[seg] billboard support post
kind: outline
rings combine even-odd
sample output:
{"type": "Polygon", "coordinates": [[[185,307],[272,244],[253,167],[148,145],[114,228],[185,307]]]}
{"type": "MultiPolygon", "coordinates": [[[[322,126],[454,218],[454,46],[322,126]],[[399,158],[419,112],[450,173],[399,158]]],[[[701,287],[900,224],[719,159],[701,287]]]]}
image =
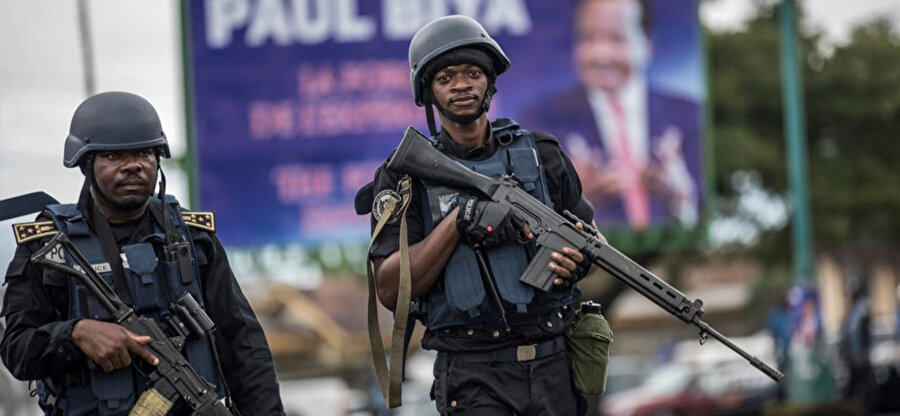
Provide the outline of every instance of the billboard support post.
{"type": "Polygon", "coordinates": [[[197,178],[195,145],[196,141],[194,131],[193,82],[193,75],[191,69],[191,56],[190,7],[187,2],[180,2],[180,10],[181,40],[182,46],[181,50],[183,83],[183,91],[185,146],[185,152],[181,161],[181,166],[188,180],[188,199],[191,209],[200,209],[198,195],[199,191],[197,178]]]}

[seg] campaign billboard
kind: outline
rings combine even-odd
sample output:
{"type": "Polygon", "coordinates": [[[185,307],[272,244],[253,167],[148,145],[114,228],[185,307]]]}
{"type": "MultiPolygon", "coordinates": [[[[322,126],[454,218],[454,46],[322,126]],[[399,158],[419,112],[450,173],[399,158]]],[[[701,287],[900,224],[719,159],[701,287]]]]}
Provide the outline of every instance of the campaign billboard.
{"type": "Polygon", "coordinates": [[[297,242],[313,244],[325,241],[363,241],[369,234],[369,218],[354,214],[353,196],[397,145],[407,125],[426,131],[424,109],[415,106],[409,84],[408,42],[419,27],[441,15],[464,14],[475,18],[499,42],[513,64],[499,79],[490,117],[514,117],[524,128],[555,133],[581,173],[585,193],[596,207],[598,225],[640,228],[677,221],[691,225],[702,210],[701,117],[705,94],[697,5],[691,0],[625,1],[626,24],[634,17],[645,26],[595,29],[577,21],[589,4],[607,1],[473,0],[192,0],[184,7],[186,75],[201,208],[216,212],[218,235],[226,244],[239,245],[297,242]],[[616,78],[616,71],[626,72],[623,93],[577,93],[584,80],[616,78]],[[649,178],[642,192],[632,185],[617,185],[603,193],[598,179],[604,171],[615,177],[649,178]],[[612,46],[586,44],[587,40],[618,37],[625,43],[621,59],[605,62],[602,52],[612,46]],[[623,109],[644,106],[633,116],[610,110],[610,97],[621,98],[623,109]],[[666,199],[661,208],[654,192],[659,186],[678,196],[681,206],[666,199]],[[618,144],[627,142],[625,131],[638,138],[629,158],[618,144]],[[620,123],[599,121],[613,114],[620,123]]]}

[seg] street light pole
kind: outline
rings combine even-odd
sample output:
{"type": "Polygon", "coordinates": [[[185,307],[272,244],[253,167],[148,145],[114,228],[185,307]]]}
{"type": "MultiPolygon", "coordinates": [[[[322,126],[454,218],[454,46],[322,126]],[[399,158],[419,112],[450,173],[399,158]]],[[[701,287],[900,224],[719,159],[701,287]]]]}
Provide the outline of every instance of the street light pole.
{"type": "Polygon", "coordinates": [[[94,63],[93,54],[93,48],[90,23],[87,0],[78,0],[77,4],[78,12],[79,31],[83,63],[83,67],[85,94],[87,97],[94,95],[95,91],[94,63]]]}
{"type": "Polygon", "coordinates": [[[780,15],[781,68],[782,72],[782,96],[785,122],[784,129],[786,140],[792,207],[792,239],[794,270],[794,280],[796,284],[813,285],[815,278],[815,267],[813,259],[812,237],[810,221],[806,151],[805,111],[802,91],[803,87],[802,69],[797,60],[796,35],[796,8],[794,0],[782,0],[780,15]]]}
{"type": "Polygon", "coordinates": [[[782,370],[787,374],[787,399],[793,405],[819,405],[833,400],[836,394],[830,367],[827,362],[822,342],[821,305],[816,276],[813,252],[809,202],[805,121],[802,68],[797,59],[797,16],[795,0],[782,0],[779,11],[781,55],[782,91],[787,158],[792,206],[792,242],[794,271],[793,275],[792,306],[799,317],[792,332],[788,352],[787,368],[782,370]]]}

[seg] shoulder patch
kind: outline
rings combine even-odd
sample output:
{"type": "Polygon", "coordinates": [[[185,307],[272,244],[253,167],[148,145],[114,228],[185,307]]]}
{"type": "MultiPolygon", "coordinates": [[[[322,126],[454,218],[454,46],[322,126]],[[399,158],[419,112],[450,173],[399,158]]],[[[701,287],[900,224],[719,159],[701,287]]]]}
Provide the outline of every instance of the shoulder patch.
{"type": "Polygon", "coordinates": [[[388,223],[394,223],[400,216],[399,204],[402,199],[398,193],[391,189],[384,189],[376,195],[373,202],[372,211],[371,211],[376,221],[380,221],[384,215],[389,215],[388,223]],[[389,201],[393,201],[393,212],[388,209],[387,204],[389,201]]]}
{"type": "Polygon", "coordinates": [[[214,214],[210,212],[182,211],[182,218],[187,226],[197,228],[202,230],[214,232],[215,230],[215,223],[214,214]]]}
{"type": "Polygon", "coordinates": [[[14,232],[17,244],[20,244],[42,238],[51,236],[57,234],[58,232],[53,221],[42,221],[38,222],[34,222],[14,224],[13,225],[14,232]]]}

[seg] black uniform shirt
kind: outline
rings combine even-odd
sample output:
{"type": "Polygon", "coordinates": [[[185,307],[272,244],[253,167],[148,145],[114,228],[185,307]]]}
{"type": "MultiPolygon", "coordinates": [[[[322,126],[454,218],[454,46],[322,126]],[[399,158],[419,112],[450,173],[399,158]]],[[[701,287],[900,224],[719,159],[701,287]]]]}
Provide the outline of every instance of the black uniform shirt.
{"type": "MultiPolygon", "coordinates": [[[[501,337],[494,336],[496,330],[505,333],[499,322],[474,330],[473,334],[468,334],[469,328],[453,328],[441,331],[427,331],[422,343],[426,348],[447,351],[488,350],[506,346],[517,345],[557,335],[566,328],[573,317],[571,307],[540,316],[529,316],[518,322],[514,314],[507,314],[514,331],[501,337]]],[[[581,184],[572,162],[560,147],[556,138],[546,132],[532,131],[538,153],[544,169],[551,201],[558,212],[569,210],[588,223],[593,219],[593,210],[581,203],[581,184]]],[[[407,210],[408,236],[410,246],[425,238],[424,207],[422,196],[426,191],[421,183],[413,177],[412,186],[412,196],[407,210]]],[[[438,137],[445,152],[466,160],[483,160],[493,155],[497,148],[496,138],[491,135],[485,144],[477,147],[456,143],[442,130],[438,137]]],[[[377,240],[373,243],[371,253],[373,257],[386,257],[399,249],[400,220],[385,225],[377,240]]],[[[375,174],[375,193],[388,189],[396,191],[400,175],[386,170],[383,165],[375,174]]],[[[372,221],[373,229],[376,222],[373,216],[372,221]]]]}
{"type": "MultiPolygon", "coordinates": [[[[87,357],[71,342],[71,330],[76,320],[68,318],[68,277],[51,270],[45,271],[30,261],[30,255],[43,246],[45,239],[19,245],[6,273],[6,290],[0,315],[6,318],[7,330],[0,343],[0,356],[13,375],[21,380],[36,380],[68,373],[84,375],[87,370],[87,357]]],[[[216,324],[215,336],[226,384],[239,411],[245,415],[284,415],[273,360],[261,327],[232,272],[222,245],[213,233],[189,228],[197,251],[200,279],[207,313],[216,324]]],[[[113,224],[111,228],[119,246],[152,231],[151,219],[146,214],[141,220],[122,224],[113,224]]]]}

